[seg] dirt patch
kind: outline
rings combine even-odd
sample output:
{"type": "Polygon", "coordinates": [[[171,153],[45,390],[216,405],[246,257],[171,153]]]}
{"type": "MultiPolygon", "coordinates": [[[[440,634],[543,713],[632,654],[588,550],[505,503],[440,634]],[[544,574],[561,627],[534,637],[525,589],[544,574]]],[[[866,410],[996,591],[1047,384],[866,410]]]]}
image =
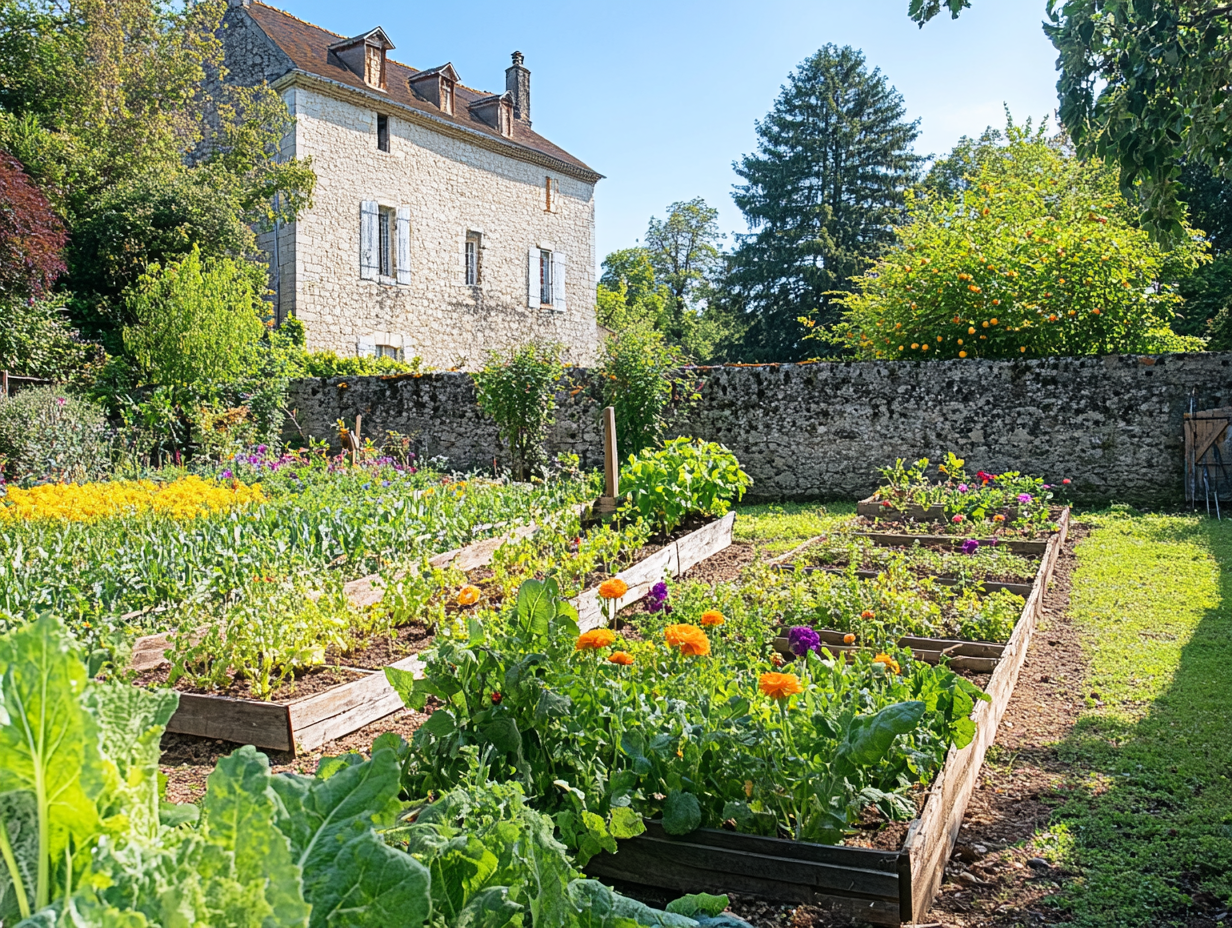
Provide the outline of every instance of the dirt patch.
{"type": "MultiPolygon", "coordinates": [[[[206,780],[219,759],[228,755],[240,746],[229,742],[168,733],[162,737],[160,769],[167,778],[166,799],[172,802],[197,802],[204,796],[206,780]]],[[[294,757],[290,752],[264,751],[274,772],[314,773],[321,758],[355,751],[367,754],[375,738],[384,732],[396,732],[408,741],[428,715],[403,709],[342,738],[327,743],[311,752],[294,757]]]]}
{"type": "MultiPolygon", "coordinates": [[[[326,691],[334,687],[363,678],[364,673],[337,666],[321,666],[298,674],[291,680],[274,688],[268,698],[264,699],[253,690],[253,681],[231,675],[227,685],[219,687],[195,684],[185,680],[179,680],[174,688],[179,692],[253,700],[259,700],[279,704],[283,704],[326,691]]],[[[138,685],[165,687],[169,678],[170,667],[163,667],[140,674],[134,682],[138,685]]]]}
{"type": "Polygon", "coordinates": [[[682,576],[681,580],[702,582],[712,585],[735,581],[746,567],[759,559],[759,550],[752,544],[738,543],[712,555],[693,567],[682,576]]]}
{"type": "Polygon", "coordinates": [[[378,670],[428,648],[432,643],[434,638],[431,628],[421,624],[415,624],[394,629],[392,635],[379,635],[367,643],[363,648],[341,655],[328,654],[328,659],[344,666],[374,670],[378,670]]]}

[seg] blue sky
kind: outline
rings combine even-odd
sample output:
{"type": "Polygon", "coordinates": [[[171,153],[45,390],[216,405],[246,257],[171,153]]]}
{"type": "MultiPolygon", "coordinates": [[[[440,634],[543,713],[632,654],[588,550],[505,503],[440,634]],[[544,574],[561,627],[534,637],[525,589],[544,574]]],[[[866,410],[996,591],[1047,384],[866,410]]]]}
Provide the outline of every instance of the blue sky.
{"type": "Polygon", "coordinates": [[[721,225],[729,233],[747,229],[731,198],[734,160],[755,148],[755,121],[767,114],[789,72],[826,42],[862,48],[870,66],[878,67],[903,96],[909,117],[921,119],[918,152],[942,154],[960,137],[1003,122],[1003,104],[1018,118],[1050,116],[1055,108],[1055,51],[1040,30],[1045,0],[979,0],[958,20],[938,19],[920,31],[906,17],[907,0],[762,0],[758,4],[728,0],[627,0],[619,4],[540,0],[533,7],[477,0],[467,4],[368,0],[267,0],[274,5],[332,31],[352,36],[381,24],[397,46],[392,56],[418,69],[453,62],[465,84],[481,89],[502,90],[511,51],[521,49],[532,72],[532,115],[534,128],[605,175],[597,191],[597,256],[635,243],[652,215],[662,216],[668,203],[700,196],[719,208],[721,225]]]}

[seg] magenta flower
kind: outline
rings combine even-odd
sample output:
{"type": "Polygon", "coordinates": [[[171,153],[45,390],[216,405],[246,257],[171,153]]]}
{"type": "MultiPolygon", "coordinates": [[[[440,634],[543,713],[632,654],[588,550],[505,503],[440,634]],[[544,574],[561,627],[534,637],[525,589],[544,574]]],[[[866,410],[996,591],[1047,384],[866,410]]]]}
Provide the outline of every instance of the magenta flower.
{"type": "Polygon", "coordinates": [[[974,555],[980,546],[980,542],[975,539],[968,539],[962,543],[961,551],[966,555],[974,555]]]}
{"type": "Polygon", "coordinates": [[[820,635],[810,627],[798,626],[790,629],[788,637],[789,646],[792,652],[798,656],[803,657],[809,650],[820,652],[820,635]]]}
{"type": "Polygon", "coordinates": [[[957,514],[952,517],[952,522],[956,524],[961,524],[964,520],[964,516],[961,514],[957,514]]]}
{"type": "Polygon", "coordinates": [[[959,492],[964,493],[968,492],[969,488],[967,484],[959,484],[958,488],[959,492]]]}
{"type": "Polygon", "coordinates": [[[1019,494],[1017,498],[1020,503],[1028,503],[1032,501],[1033,497],[1029,494],[1023,493],[1024,494],[1019,494]]]}
{"type": "Polygon", "coordinates": [[[233,475],[232,476],[232,471],[228,469],[223,471],[222,474],[222,479],[231,479],[233,475]]]}

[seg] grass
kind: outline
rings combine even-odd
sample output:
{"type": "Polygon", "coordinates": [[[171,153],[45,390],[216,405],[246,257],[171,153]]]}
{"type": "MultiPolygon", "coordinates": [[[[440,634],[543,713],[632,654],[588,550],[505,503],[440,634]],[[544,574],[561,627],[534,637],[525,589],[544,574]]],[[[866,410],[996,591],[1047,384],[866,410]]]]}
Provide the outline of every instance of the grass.
{"type": "Polygon", "coordinates": [[[778,503],[770,504],[737,506],[737,517],[734,528],[734,541],[755,544],[772,556],[788,552],[812,538],[833,530],[844,521],[855,515],[855,505],[851,503],[834,503],[823,505],[815,503],[778,503]]]}
{"type": "Polygon", "coordinates": [[[1071,766],[1071,781],[1081,785],[1055,812],[1048,828],[1058,861],[1077,874],[1055,899],[1064,918],[1080,928],[1139,928],[1146,925],[1181,924],[1189,907],[1224,908],[1232,896],[1232,625],[1232,524],[1189,515],[1144,515],[1118,508],[1082,517],[1096,529],[1079,547],[1071,609],[1091,668],[1079,699],[1086,706],[1070,736],[1059,747],[1061,759],[1071,766]]]}

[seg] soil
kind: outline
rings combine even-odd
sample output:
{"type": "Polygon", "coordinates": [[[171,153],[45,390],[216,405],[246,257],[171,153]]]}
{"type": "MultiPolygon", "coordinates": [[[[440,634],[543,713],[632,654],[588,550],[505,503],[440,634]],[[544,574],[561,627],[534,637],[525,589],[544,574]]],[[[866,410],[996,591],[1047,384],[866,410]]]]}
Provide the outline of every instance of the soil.
{"type": "MultiPolygon", "coordinates": [[[[284,704],[331,689],[336,686],[362,678],[366,674],[343,667],[323,666],[299,674],[291,681],[274,689],[268,699],[264,700],[252,690],[252,681],[241,678],[231,677],[229,686],[218,688],[193,684],[185,680],[178,681],[174,688],[179,692],[253,700],[260,700],[278,704],[284,704]]],[[[170,671],[170,667],[164,666],[139,675],[134,682],[138,685],[166,686],[170,671]]]]}
{"type": "Polygon", "coordinates": [[[372,670],[378,670],[428,648],[434,639],[432,629],[422,624],[414,624],[394,629],[392,636],[380,635],[372,640],[364,647],[358,650],[343,654],[328,653],[327,660],[348,667],[372,670]]]}

